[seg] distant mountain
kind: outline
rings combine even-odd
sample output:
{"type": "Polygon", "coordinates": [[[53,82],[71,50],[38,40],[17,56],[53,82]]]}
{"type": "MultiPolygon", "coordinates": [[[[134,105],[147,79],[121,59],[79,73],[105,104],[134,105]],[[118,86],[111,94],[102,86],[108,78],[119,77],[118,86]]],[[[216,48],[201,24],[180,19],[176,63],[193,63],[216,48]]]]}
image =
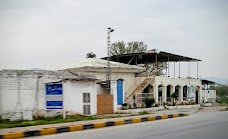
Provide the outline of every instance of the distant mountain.
{"type": "Polygon", "coordinates": [[[208,77],[204,78],[204,79],[216,82],[217,83],[225,85],[228,85],[228,79],[215,77],[208,77]]]}

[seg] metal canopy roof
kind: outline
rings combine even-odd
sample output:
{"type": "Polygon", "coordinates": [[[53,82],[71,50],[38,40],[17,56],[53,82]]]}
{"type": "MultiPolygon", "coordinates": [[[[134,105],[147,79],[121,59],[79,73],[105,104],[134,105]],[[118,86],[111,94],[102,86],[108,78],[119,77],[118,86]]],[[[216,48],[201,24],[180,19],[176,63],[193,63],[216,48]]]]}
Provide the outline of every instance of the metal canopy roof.
{"type": "MultiPolygon", "coordinates": [[[[137,64],[150,63],[155,63],[156,61],[156,54],[157,56],[157,62],[164,62],[171,61],[169,62],[186,61],[201,61],[201,60],[184,56],[174,54],[161,51],[159,52],[156,50],[154,49],[152,50],[140,53],[133,53],[117,55],[114,55],[110,57],[110,60],[113,61],[129,64],[133,65],[137,64]]],[[[103,59],[107,59],[107,57],[103,57],[105,58],[100,58],[103,59]]]]}
{"type": "Polygon", "coordinates": [[[204,79],[200,80],[202,81],[202,84],[218,84],[216,82],[204,79]]]}

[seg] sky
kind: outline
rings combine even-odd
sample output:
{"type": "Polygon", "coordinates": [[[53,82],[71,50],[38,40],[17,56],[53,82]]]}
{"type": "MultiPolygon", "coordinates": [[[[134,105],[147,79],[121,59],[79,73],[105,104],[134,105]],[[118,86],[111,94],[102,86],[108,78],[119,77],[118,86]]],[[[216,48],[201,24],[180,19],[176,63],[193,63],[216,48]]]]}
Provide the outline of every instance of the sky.
{"type": "MultiPolygon", "coordinates": [[[[0,0],[0,69],[31,69],[35,68],[44,69],[52,69],[62,65],[66,65],[85,58],[87,53],[92,52],[96,54],[98,58],[107,56],[107,26],[116,30],[111,34],[111,42],[122,40],[126,42],[133,41],[142,41],[148,45],[148,49],[156,49],[163,51],[195,58],[203,60],[199,64],[199,77],[213,77],[228,78],[228,0],[0,0]]],[[[187,76],[188,63],[183,63],[181,76],[187,76]]],[[[196,63],[191,63],[191,74],[196,76],[196,63]]],[[[170,69],[172,69],[173,63],[170,63],[170,69]]]]}

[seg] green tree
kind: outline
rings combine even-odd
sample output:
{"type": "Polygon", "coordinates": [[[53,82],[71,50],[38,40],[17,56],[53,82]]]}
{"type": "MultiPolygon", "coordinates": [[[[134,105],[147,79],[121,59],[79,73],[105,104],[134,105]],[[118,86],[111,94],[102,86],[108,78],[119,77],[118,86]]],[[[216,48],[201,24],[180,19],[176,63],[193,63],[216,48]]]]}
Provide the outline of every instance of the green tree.
{"type": "Polygon", "coordinates": [[[224,85],[218,85],[220,86],[216,86],[215,88],[217,96],[221,97],[224,96],[228,96],[228,86],[224,85]]]}
{"type": "Polygon", "coordinates": [[[111,45],[110,52],[111,55],[127,54],[130,53],[138,53],[147,51],[147,46],[144,42],[140,41],[135,41],[126,43],[123,41],[118,41],[116,42],[115,42],[111,45]]]}

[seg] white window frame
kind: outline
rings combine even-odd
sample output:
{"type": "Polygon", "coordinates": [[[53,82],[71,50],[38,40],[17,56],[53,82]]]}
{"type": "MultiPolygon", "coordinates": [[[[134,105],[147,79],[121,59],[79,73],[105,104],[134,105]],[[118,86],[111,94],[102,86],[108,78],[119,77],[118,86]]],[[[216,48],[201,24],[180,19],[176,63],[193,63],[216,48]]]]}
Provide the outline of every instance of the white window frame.
{"type": "Polygon", "coordinates": [[[85,92],[87,93],[83,93],[83,98],[82,96],[83,101],[82,99],[83,103],[83,114],[88,115],[92,114],[91,113],[91,93],[85,92]],[[88,107],[89,105],[89,109],[88,107]]]}

